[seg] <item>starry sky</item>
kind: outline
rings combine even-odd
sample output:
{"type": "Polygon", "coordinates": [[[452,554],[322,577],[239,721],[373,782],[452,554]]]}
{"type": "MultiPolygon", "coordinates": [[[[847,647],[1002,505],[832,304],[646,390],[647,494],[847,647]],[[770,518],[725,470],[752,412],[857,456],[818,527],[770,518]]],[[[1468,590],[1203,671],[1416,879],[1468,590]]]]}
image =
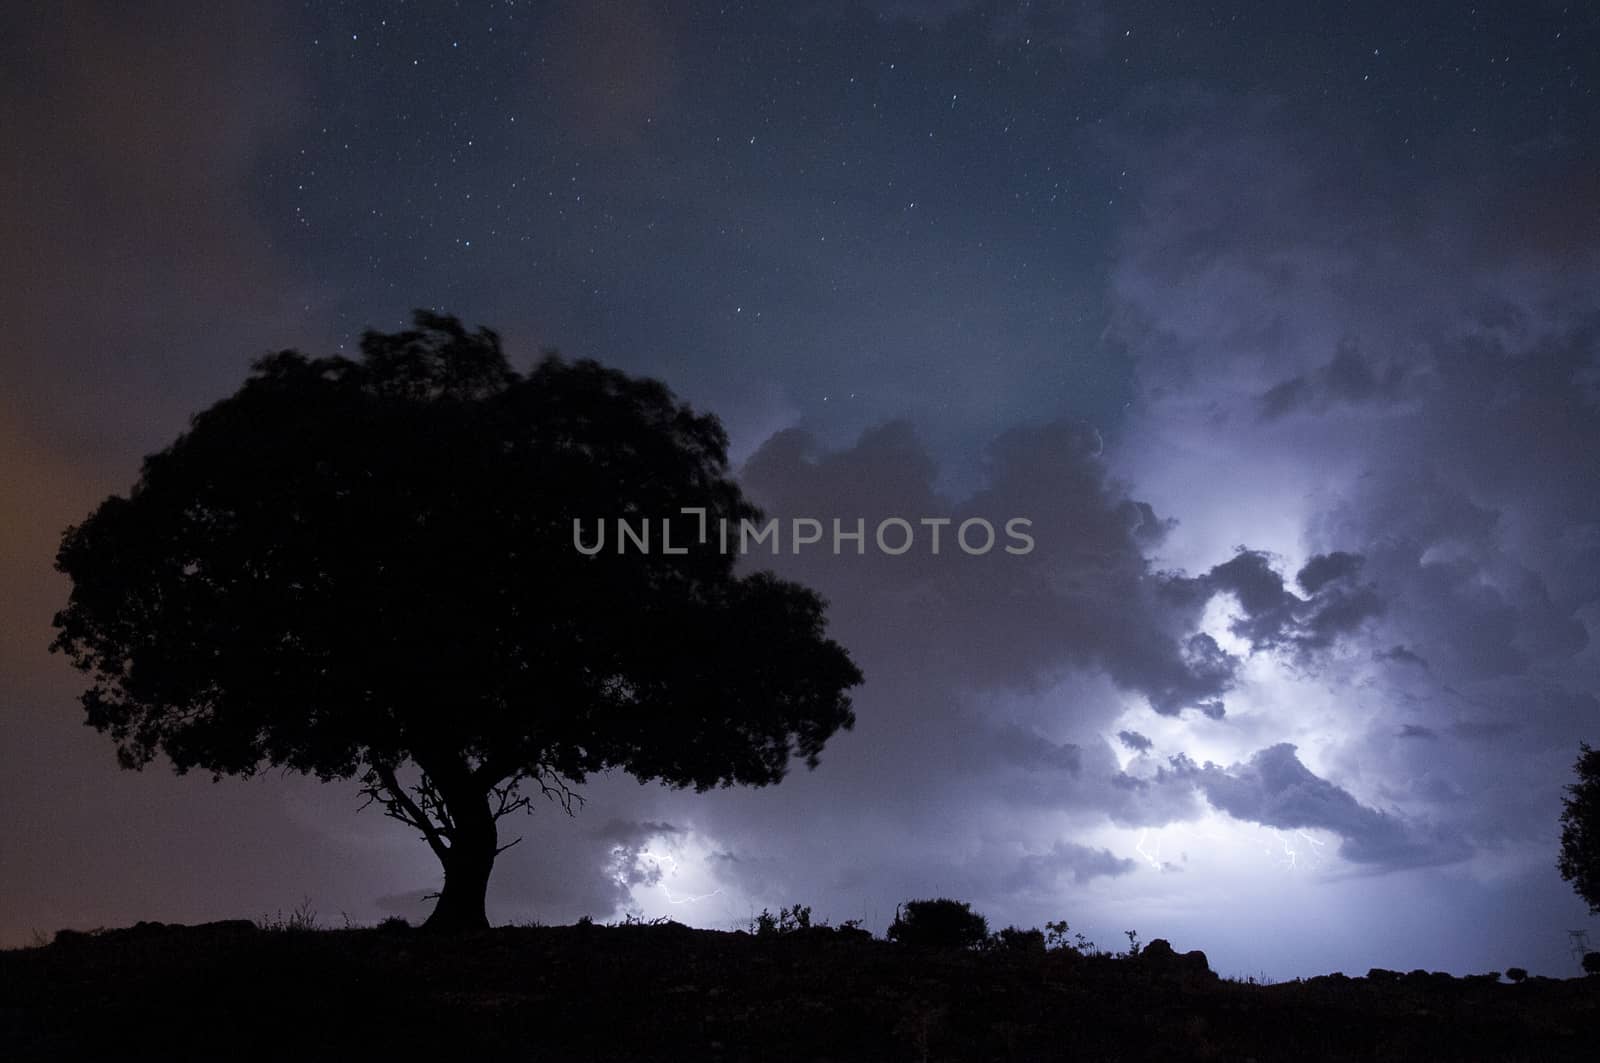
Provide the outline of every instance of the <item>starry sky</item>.
{"type": "Polygon", "coordinates": [[[771,563],[832,601],[833,630],[866,671],[855,728],[775,789],[694,795],[601,778],[575,819],[541,807],[496,869],[491,918],[553,922],[634,912],[723,929],[793,901],[881,931],[908,897],[957,895],[1001,925],[1063,918],[1109,948],[1129,929],[1206,951],[1222,973],[1285,977],[1381,967],[1576,973],[1566,932],[1592,922],[1554,870],[1560,793],[1581,740],[1600,741],[1600,464],[1600,10],[1586,4],[1114,4],[1100,0],[860,0],[784,3],[12,4],[0,12],[0,311],[0,808],[0,945],[63,928],[260,915],[310,899],[328,921],[422,916],[438,871],[425,847],[340,787],[273,773],[245,782],[118,772],[110,743],[80,724],[77,675],[45,650],[66,586],[50,565],[60,535],[272,349],[353,353],[365,328],[396,329],[421,305],[496,328],[522,366],[548,347],[657,377],[726,423],[745,489],[775,515],[1030,517],[1039,548],[1026,558],[782,556],[771,563]]]}

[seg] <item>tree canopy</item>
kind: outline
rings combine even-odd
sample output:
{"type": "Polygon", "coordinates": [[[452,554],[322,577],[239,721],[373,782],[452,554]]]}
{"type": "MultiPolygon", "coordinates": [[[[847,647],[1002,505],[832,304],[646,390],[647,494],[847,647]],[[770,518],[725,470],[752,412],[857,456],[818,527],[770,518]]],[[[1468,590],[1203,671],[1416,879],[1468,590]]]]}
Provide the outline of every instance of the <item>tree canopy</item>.
{"type": "Polygon", "coordinates": [[[412,330],[364,335],[359,360],[283,351],[260,359],[239,391],[200,413],[170,447],[147,458],[129,495],[111,497],[63,537],[56,565],[73,583],[53,645],[93,679],[82,698],[87,723],[113,737],[122,765],[136,769],[164,754],[176,770],[243,776],[277,765],[328,780],[357,778],[389,814],[418,828],[443,863],[446,877],[435,925],[483,925],[483,892],[498,845],[494,822],[540,789],[568,805],[587,775],[612,768],[677,787],[776,784],[794,757],[813,767],[830,736],[854,723],[848,690],[862,679],[846,651],[825,635],[825,603],[812,591],[767,573],[735,574],[733,556],[688,537],[685,553],[604,551],[589,557],[574,548],[573,520],[675,518],[683,507],[703,507],[710,522],[760,517],[728,474],[726,434],[717,419],[682,405],[662,383],[550,354],[524,374],[510,367],[497,334],[419,310],[412,330]]]}
{"type": "Polygon", "coordinates": [[[1567,786],[1563,801],[1561,851],[1558,868],[1562,876],[1589,906],[1592,914],[1600,914],[1600,752],[1581,742],[1579,757],[1574,766],[1577,781],[1567,786]]]}

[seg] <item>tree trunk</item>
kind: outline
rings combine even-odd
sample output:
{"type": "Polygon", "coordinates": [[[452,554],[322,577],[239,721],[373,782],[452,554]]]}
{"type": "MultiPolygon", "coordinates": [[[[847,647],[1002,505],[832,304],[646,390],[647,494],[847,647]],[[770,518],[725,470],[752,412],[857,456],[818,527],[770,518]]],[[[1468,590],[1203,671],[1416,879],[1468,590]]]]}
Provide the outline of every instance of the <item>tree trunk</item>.
{"type": "Polygon", "coordinates": [[[486,891],[497,852],[497,834],[495,821],[489,809],[487,795],[468,793],[447,798],[447,806],[455,827],[448,852],[441,857],[444,873],[444,881],[435,908],[423,925],[427,929],[452,933],[487,929],[489,925],[486,913],[486,891]]]}

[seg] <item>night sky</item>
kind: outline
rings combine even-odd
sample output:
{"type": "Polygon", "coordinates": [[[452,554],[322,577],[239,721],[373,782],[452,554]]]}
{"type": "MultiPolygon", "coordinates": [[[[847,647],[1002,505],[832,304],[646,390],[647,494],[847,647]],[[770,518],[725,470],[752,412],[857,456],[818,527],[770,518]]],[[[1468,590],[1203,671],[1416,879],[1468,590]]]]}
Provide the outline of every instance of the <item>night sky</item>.
{"type": "Polygon", "coordinates": [[[1206,951],[1219,972],[1283,977],[1379,967],[1576,974],[1567,931],[1594,923],[1555,870],[1560,796],[1581,740],[1600,742],[1600,94],[1600,9],[1579,3],[1484,5],[1026,2],[614,3],[7,5],[0,15],[0,519],[0,945],[69,927],[257,916],[310,899],[327,921],[425,916],[438,865],[412,833],[359,805],[355,787],[271,773],[247,782],[118,771],[111,742],[81,725],[80,677],[46,651],[67,584],[50,566],[61,535],[273,349],[353,353],[365,328],[398,329],[421,306],[496,328],[522,367],[547,347],[656,377],[727,424],[745,490],[776,515],[1030,517],[1039,548],[1026,558],[783,556],[773,563],[831,600],[832,631],[864,668],[857,727],[775,789],[693,795],[606,777],[574,819],[551,806],[501,827],[529,839],[500,859],[489,900],[495,921],[662,916],[722,929],[794,901],[882,932],[900,900],[955,895],[1002,925],[1064,918],[1108,948],[1128,929],[1206,951]]]}

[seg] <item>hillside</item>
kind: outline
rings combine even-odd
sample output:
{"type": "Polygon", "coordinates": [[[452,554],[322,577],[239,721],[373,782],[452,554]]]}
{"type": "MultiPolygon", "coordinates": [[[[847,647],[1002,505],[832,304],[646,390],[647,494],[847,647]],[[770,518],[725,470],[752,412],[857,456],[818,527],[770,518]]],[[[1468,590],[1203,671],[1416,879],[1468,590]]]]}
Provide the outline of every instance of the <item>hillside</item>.
{"type": "Polygon", "coordinates": [[[650,1060],[1227,1059],[1238,1060],[1587,1059],[1600,1031],[1600,980],[1533,980],[1516,985],[1424,974],[1321,978],[1266,987],[1221,980],[1205,969],[1201,954],[1176,955],[1155,943],[1143,958],[1084,957],[1067,950],[1027,953],[931,953],[826,928],[773,936],[694,930],[676,924],[507,928],[456,938],[437,938],[409,929],[270,931],[242,921],[191,927],[140,926],[90,935],[63,933],[50,946],[0,953],[0,1056],[14,1061],[74,1058],[415,1058],[435,1053],[511,1059],[650,1060]]]}

